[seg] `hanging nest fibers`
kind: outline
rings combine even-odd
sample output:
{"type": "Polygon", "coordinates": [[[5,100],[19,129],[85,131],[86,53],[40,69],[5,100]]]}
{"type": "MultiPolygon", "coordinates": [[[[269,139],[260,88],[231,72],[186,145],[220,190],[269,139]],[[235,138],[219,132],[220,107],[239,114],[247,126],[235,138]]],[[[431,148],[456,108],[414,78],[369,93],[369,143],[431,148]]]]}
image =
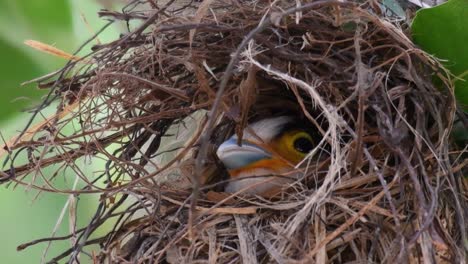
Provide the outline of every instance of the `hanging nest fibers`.
{"type": "Polygon", "coordinates": [[[450,77],[438,61],[416,47],[407,36],[407,24],[384,14],[379,2],[303,1],[249,1],[207,0],[202,2],[170,1],[163,3],[135,1],[120,12],[103,11],[99,14],[114,21],[141,22],[127,34],[108,44],[96,45],[87,57],[71,61],[61,70],[37,81],[40,87],[51,89],[39,109],[56,102],[56,114],[25,130],[21,135],[5,146],[7,167],[1,175],[1,182],[28,186],[42,191],[69,194],[72,205],[79,196],[100,194],[95,216],[84,226],[72,226],[69,236],[42,239],[20,246],[20,250],[38,242],[71,239],[72,247],[49,262],[55,263],[65,258],[74,263],[89,256],[96,263],[258,263],[392,263],[398,261],[417,263],[465,263],[467,246],[467,183],[461,174],[466,163],[461,152],[453,148],[449,137],[456,109],[450,77]],[[277,115],[295,115],[300,122],[315,127],[320,136],[314,149],[296,169],[302,176],[272,197],[222,192],[229,178],[215,154],[218,145],[236,132],[240,136],[248,123],[277,115]],[[83,167],[90,162],[103,166],[91,173],[83,167]],[[66,189],[54,183],[60,177],[69,177],[66,189]],[[112,228],[102,229],[105,223],[113,223],[112,228]]]}

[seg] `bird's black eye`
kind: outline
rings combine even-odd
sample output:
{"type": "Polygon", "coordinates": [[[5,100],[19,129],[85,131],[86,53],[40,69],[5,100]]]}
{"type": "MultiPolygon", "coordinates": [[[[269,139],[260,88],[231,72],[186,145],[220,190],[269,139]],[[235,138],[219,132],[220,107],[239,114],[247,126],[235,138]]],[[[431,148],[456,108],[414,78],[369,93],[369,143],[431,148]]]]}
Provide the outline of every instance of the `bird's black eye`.
{"type": "Polygon", "coordinates": [[[308,153],[313,149],[313,145],[311,140],[309,138],[303,137],[299,137],[294,141],[293,145],[296,150],[302,153],[308,153]]]}

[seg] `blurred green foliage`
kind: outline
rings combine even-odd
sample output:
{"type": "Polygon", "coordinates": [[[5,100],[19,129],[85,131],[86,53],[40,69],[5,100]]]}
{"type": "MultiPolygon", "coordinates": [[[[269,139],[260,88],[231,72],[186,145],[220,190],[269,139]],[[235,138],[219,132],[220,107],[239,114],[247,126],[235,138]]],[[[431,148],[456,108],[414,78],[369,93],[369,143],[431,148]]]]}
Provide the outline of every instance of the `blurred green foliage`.
{"type": "Polygon", "coordinates": [[[43,93],[36,89],[32,89],[31,86],[23,87],[18,86],[20,82],[36,77],[43,73],[44,69],[39,65],[30,57],[19,49],[2,39],[0,39],[0,52],[2,60],[0,64],[0,71],[3,76],[0,81],[1,96],[0,97],[0,124],[12,117],[21,109],[31,104],[34,97],[37,98],[43,93]]]}
{"type": "MultiPolygon", "coordinates": [[[[35,85],[19,86],[23,82],[44,75],[63,66],[67,61],[33,49],[23,44],[25,40],[32,39],[51,45],[68,52],[72,53],[86,40],[106,22],[99,19],[96,12],[103,7],[95,0],[0,0],[0,134],[5,139],[10,138],[23,128],[30,116],[25,110],[37,104],[46,91],[38,90],[35,85]]],[[[21,244],[36,239],[51,236],[55,225],[69,196],[60,194],[38,194],[36,190],[28,191],[22,186],[2,186],[0,188],[0,247],[1,263],[39,263],[47,244],[41,244],[28,248],[21,252],[16,252],[16,247],[21,244]]],[[[95,209],[97,197],[91,195],[80,197],[77,207],[80,212],[79,226],[83,226],[90,218],[95,209]]],[[[46,260],[59,254],[70,246],[70,241],[54,243],[47,255],[46,260]]],[[[57,231],[56,236],[65,235],[69,233],[67,209],[64,219],[57,231]]],[[[99,37],[102,42],[115,38],[120,29],[113,27],[99,37]]],[[[60,177],[58,185],[70,187],[75,177],[71,174],[60,177]]],[[[83,164],[83,168],[92,173],[94,164],[83,164]]],[[[54,112],[54,106],[45,111],[45,116],[54,112]]],[[[81,54],[87,53],[94,42],[84,49],[81,54]]],[[[83,258],[82,263],[89,263],[83,258]]]]}
{"type": "Polygon", "coordinates": [[[2,61],[0,68],[0,72],[3,76],[0,81],[0,124],[25,107],[33,104],[35,99],[44,93],[31,86],[20,87],[20,83],[48,72],[63,63],[60,59],[35,51],[22,43],[27,39],[33,39],[53,44],[66,50],[71,49],[75,44],[70,42],[73,38],[70,8],[67,1],[17,0],[0,0],[0,50],[2,61]]]}

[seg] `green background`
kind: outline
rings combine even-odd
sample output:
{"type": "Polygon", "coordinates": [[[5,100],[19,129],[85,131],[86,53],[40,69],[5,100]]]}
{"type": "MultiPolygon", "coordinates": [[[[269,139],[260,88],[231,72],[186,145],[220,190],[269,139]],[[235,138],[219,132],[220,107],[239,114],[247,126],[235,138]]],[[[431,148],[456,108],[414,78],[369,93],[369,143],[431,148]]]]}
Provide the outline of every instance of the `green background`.
{"type": "MultiPolygon", "coordinates": [[[[40,101],[41,97],[47,91],[42,91],[36,88],[34,84],[26,86],[19,86],[23,82],[44,75],[59,68],[65,64],[65,60],[33,49],[23,44],[24,40],[33,39],[54,46],[67,52],[72,53],[96,31],[106,23],[97,17],[97,11],[102,8],[117,8],[118,1],[78,0],[0,0],[0,132],[4,139],[10,138],[23,128],[28,119],[29,115],[26,110],[40,101]]],[[[45,243],[30,247],[20,252],[16,251],[17,245],[36,239],[51,236],[63,208],[68,198],[68,195],[40,193],[20,187],[0,185],[0,262],[13,264],[18,263],[39,263],[46,247],[45,243]]],[[[80,215],[78,222],[79,227],[88,222],[95,209],[97,196],[86,196],[79,199],[78,204],[80,215]]],[[[70,241],[64,241],[52,245],[45,259],[46,261],[59,254],[70,245],[70,241]]],[[[116,26],[112,26],[98,38],[102,43],[115,38],[120,31],[116,26]]],[[[68,234],[68,210],[67,210],[56,235],[63,235],[68,234]]],[[[93,172],[93,167],[87,163],[83,168],[93,172]]],[[[52,114],[54,109],[47,109],[46,114],[52,114]]],[[[86,258],[82,258],[82,263],[90,263],[86,258]]],[[[81,54],[89,52],[88,46],[81,54]]],[[[57,183],[70,185],[71,179],[66,183],[57,183]]]]}

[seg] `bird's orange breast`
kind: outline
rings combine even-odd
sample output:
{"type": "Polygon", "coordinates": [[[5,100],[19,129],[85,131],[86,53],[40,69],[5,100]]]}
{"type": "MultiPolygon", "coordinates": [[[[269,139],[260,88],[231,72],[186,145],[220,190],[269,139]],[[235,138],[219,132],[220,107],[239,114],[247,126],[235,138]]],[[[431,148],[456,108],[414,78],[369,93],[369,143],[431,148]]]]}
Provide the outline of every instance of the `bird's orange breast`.
{"type": "Polygon", "coordinates": [[[284,172],[285,169],[290,169],[291,167],[287,162],[281,159],[278,159],[274,158],[272,159],[265,159],[254,162],[245,167],[237,169],[229,170],[229,175],[230,173],[231,177],[236,177],[248,175],[254,176],[258,176],[260,175],[256,175],[255,171],[257,171],[260,169],[263,171],[271,171],[271,174],[275,174],[284,172]]]}

